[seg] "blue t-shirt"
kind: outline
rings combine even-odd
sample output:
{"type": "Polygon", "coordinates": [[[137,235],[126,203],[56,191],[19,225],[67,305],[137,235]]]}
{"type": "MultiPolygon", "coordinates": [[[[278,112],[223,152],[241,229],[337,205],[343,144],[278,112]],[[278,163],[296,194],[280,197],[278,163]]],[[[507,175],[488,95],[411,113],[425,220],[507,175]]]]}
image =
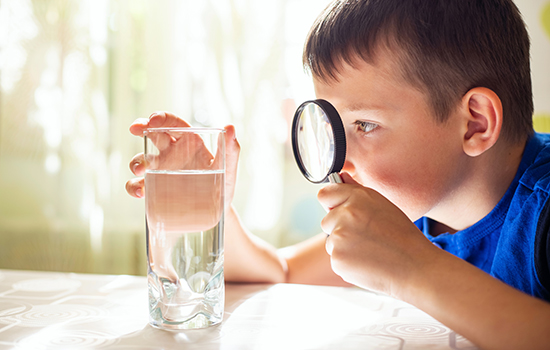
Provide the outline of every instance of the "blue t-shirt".
{"type": "Polygon", "coordinates": [[[429,234],[429,218],[423,217],[415,223],[428,239],[441,248],[461,258],[506,283],[528,294],[550,301],[550,220],[550,165],[550,135],[536,133],[527,143],[516,176],[504,196],[489,214],[471,227],[453,234],[445,233],[434,237],[429,234]]]}

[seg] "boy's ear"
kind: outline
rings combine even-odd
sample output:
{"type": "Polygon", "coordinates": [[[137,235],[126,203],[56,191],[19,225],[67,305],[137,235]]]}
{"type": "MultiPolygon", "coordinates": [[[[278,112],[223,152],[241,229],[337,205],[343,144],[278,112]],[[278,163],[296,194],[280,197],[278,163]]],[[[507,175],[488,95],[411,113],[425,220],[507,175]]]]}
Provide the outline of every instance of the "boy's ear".
{"type": "Polygon", "coordinates": [[[470,90],[464,95],[461,103],[463,115],[465,118],[465,130],[463,142],[463,148],[466,154],[473,157],[481,155],[496,143],[500,135],[503,117],[502,104],[500,98],[492,90],[482,87],[477,87],[470,90]]]}

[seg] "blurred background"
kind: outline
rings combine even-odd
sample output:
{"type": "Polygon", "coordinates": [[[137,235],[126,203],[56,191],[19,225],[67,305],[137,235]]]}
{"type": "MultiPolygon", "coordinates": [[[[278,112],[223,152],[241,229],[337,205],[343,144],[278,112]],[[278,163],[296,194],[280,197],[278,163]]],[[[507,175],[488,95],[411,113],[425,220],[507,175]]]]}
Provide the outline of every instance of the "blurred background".
{"type": "MultiPolygon", "coordinates": [[[[247,227],[256,234],[278,247],[295,243],[320,232],[319,222],[325,213],[315,199],[319,186],[309,184],[302,176],[294,163],[289,137],[290,123],[295,107],[303,101],[314,97],[310,77],[302,70],[301,55],[303,42],[313,20],[330,1],[324,0],[0,0],[0,268],[127,274],[146,274],[144,202],[127,195],[123,186],[132,176],[127,164],[134,155],[142,151],[142,140],[128,133],[128,127],[136,118],[145,117],[158,110],[172,111],[197,126],[221,127],[230,123],[235,124],[242,149],[236,194],[234,203],[247,227]]],[[[516,0],[528,25],[532,42],[532,70],[536,113],[534,119],[537,131],[550,131],[550,0],[516,0]]]]}

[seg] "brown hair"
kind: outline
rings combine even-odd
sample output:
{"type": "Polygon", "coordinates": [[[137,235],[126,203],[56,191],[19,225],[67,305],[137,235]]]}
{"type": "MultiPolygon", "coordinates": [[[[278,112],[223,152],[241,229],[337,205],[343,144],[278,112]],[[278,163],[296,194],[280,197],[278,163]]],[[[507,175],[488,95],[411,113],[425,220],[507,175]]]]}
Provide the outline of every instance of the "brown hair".
{"type": "Polygon", "coordinates": [[[336,0],[329,5],[313,24],[304,47],[303,60],[305,68],[310,70],[314,76],[326,82],[337,80],[338,69],[343,61],[353,66],[353,58],[358,56],[369,64],[375,62],[376,50],[381,47],[390,49],[398,60],[403,77],[415,87],[429,95],[429,100],[438,121],[444,122],[465,93],[475,87],[485,87],[494,91],[500,98],[503,106],[503,137],[513,143],[524,141],[533,133],[532,120],[533,107],[529,55],[529,37],[519,10],[511,0],[336,0]]]}

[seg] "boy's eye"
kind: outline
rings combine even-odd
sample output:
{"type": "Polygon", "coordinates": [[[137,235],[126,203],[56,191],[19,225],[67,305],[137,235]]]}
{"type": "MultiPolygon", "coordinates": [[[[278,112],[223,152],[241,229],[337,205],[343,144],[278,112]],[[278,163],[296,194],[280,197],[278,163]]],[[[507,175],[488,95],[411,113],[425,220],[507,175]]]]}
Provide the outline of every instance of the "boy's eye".
{"type": "Polygon", "coordinates": [[[365,121],[356,120],[354,123],[356,124],[361,131],[365,132],[369,132],[373,130],[378,126],[377,124],[365,121]]]}

